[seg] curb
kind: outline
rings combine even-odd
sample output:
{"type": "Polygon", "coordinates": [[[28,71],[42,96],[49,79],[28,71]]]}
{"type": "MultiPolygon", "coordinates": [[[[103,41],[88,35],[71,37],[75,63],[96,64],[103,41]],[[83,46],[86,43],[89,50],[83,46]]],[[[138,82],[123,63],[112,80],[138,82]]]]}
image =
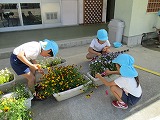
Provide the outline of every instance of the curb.
{"type": "MultiPolygon", "coordinates": [[[[85,37],[73,39],[64,40],[56,41],[60,49],[68,48],[73,47],[80,46],[88,44],[90,44],[90,43],[95,36],[91,36],[89,37],[85,37]]],[[[8,48],[0,49],[0,59],[5,59],[9,58],[11,54],[15,47],[10,47],[12,48],[8,48]]]]}

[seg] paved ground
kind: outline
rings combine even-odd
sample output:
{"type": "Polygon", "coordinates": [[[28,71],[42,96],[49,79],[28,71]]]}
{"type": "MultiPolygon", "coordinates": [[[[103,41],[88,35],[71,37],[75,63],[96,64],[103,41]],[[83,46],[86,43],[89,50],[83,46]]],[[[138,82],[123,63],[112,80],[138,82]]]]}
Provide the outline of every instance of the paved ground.
{"type": "MultiPolygon", "coordinates": [[[[85,97],[87,93],[82,94],[72,98],[59,102],[58,102],[52,97],[49,98],[43,101],[32,101],[32,107],[31,109],[33,113],[33,120],[160,120],[160,106],[159,108],[160,101],[160,77],[150,73],[137,69],[139,73],[140,81],[143,90],[143,94],[142,99],[138,102],[136,106],[130,106],[127,110],[123,110],[115,108],[111,105],[111,102],[114,98],[110,92],[108,96],[105,94],[105,90],[109,88],[103,85],[92,91],[94,91],[89,100],[85,97]]],[[[85,57],[89,44],[82,44],[86,40],[87,42],[89,38],[79,38],[74,41],[84,41],[82,42],[72,42],[74,47],[62,48],[60,50],[59,55],[63,57],[63,58],[67,60],[67,64],[74,64],[83,65],[82,69],[84,73],[88,73],[88,67],[89,61],[85,57]]],[[[133,48],[129,48],[130,50],[128,53],[135,57],[135,64],[160,73],[160,68],[159,64],[160,58],[160,52],[150,50],[140,46],[138,46],[133,48]]],[[[8,58],[4,59],[0,59],[0,69],[5,67],[10,67],[8,58]]],[[[118,49],[110,48],[114,51],[123,50],[128,48],[126,45],[118,49]]],[[[18,82],[25,81],[23,78],[16,76],[18,82]]],[[[65,42],[63,41],[59,41],[59,44],[65,42]]],[[[66,43],[66,45],[71,45],[71,43],[66,43]]]]}
{"type": "MultiPolygon", "coordinates": [[[[160,86],[159,88],[160,82],[160,77],[150,73],[137,69],[139,73],[140,81],[143,90],[143,94],[142,99],[138,102],[136,106],[129,107],[127,110],[123,110],[115,108],[111,105],[111,102],[114,98],[110,92],[108,96],[105,94],[105,90],[109,88],[103,85],[92,91],[94,91],[89,100],[85,97],[87,93],[82,94],[72,98],[59,102],[58,102],[52,97],[49,98],[43,101],[32,101],[32,105],[31,109],[33,114],[33,120],[160,120],[160,86]]],[[[12,32],[0,33],[0,69],[7,67],[10,67],[9,60],[8,58],[14,47],[22,43],[34,40],[38,41],[44,38],[52,39],[56,40],[60,47],[59,56],[67,60],[67,64],[75,64],[82,65],[82,71],[86,74],[88,70],[89,61],[85,57],[90,42],[96,33],[97,30],[101,28],[107,29],[107,25],[101,23],[101,25],[73,27],[57,28],[40,30],[22,31],[12,32]]],[[[132,55],[135,59],[135,64],[153,71],[160,72],[160,67],[159,63],[160,59],[160,52],[150,50],[141,46],[138,46],[133,48],[129,48],[131,50],[128,53],[132,55]]],[[[16,82],[26,83],[26,80],[21,77],[16,76],[16,82]]],[[[128,49],[125,45],[119,49],[111,48],[114,51],[128,49]]]]}

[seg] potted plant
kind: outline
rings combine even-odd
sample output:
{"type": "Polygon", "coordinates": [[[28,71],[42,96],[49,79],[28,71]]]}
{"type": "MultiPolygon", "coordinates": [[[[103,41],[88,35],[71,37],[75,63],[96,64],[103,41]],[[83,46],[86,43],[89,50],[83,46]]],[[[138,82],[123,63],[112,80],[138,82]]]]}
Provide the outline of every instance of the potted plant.
{"type": "Polygon", "coordinates": [[[61,101],[77,95],[84,92],[86,90],[91,86],[92,86],[92,82],[88,77],[81,73],[80,72],[81,66],[73,65],[67,65],[69,66],[51,67],[48,69],[48,73],[43,75],[42,77],[44,80],[38,83],[37,87],[36,88],[37,93],[38,97],[43,99],[48,97],[49,96],[53,95],[56,99],[57,101],[61,101]]]}
{"type": "Polygon", "coordinates": [[[62,57],[51,57],[46,59],[40,60],[38,62],[41,66],[42,69],[47,69],[48,67],[59,66],[63,66],[61,65],[65,66],[66,64],[66,60],[61,58],[62,57]]]}
{"type": "MultiPolygon", "coordinates": [[[[123,53],[123,51],[119,52],[114,52],[103,54],[104,55],[94,57],[94,59],[92,59],[89,65],[89,72],[87,73],[88,77],[90,77],[94,82],[97,86],[104,84],[97,78],[95,78],[95,74],[98,73],[103,74],[103,72],[107,69],[111,70],[112,71],[116,70],[116,67],[114,63],[112,63],[112,60],[118,56],[118,55],[123,53]]],[[[112,80],[118,77],[118,75],[108,75],[110,76],[105,76],[107,80],[108,79],[112,79],[112,80]]]]}
{"type": "MultiPolygon", "coordinates": [[[[66,64],[66,60],[61,58],[62,57],[50,57],[50,58],[38,60],[38,64],[40,64],[40,68],[43,69],[44,73],[47,73],[49,71],[47,69],[50,67],[61,66],[65,66],[66,64]]],[[[36,79],[40,81],[42,76],[43,75],[37,72],[36,75],[36,79]]]]}
{"type": "Polygon", "coordinates": [[[13,91],[13,92],[8,93],[1,96],[0,101],[0,118],[4,120],[20,120],[24,119],[28,120],[29,119],[31,120],[31,111],[28,109],[31,107],[27,105],[29,105],[27,100],[31,98],[31,97],[33,98],[32,94],[30,94],[30,92],[22,85],[18,86],[16,86],[13,91]]]}
{"type": "Polygon", "coordinates": [[[29,119],[31,120],[31,115],[29,114],[31,114],[30,110],[27,109],[24,105],[24,99],[17,99],[13,98],[9,97],[11,98],[6,98],[0,99],[0,119],[3,120],[22,120],[24,119],[29,120],[29,119]]]}
{"type": "Polygon", "coordinates": [[[14,86],[15,82],[15,76],[13,72],[11,72],[11,70],[7,68],[0,70],[0,90],[5,91],[6,91],[12,87],[14,86]]]}
{"type": "Polygon", "coordinates": [[[30,90],[29,89],[29,88],[22,84],[20,84],[16,85],[13,89],[13,92],[16,98],[17,99],[22,98],[26,98],[25,103],[26,108],[29,109],[31,108],[31,101],[33,98],[33,96],[30,90]]]}

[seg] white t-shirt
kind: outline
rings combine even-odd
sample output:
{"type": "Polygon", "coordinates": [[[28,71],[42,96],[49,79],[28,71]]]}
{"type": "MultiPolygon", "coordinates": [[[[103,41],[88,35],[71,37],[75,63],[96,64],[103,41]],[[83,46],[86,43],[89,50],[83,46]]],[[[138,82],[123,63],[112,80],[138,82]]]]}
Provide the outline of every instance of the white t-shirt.
{"type": "Polygon", "coordinates": [[[102,44],[99,43],[97,38],[95,38],[91,41],[90,48],[91,46],[94,50],[98,51],[102,51],[102,49],[106,46],[110,47],[111,45],[109,41],[110,40],[106,40],[106,42],[102,44]]]}
{"type": "Polygon", "coordinates": [[[139,85],[137,88],[137,84],[135,78],[125,77],[120,77],[115,80],[114,81],[117,85],[125,91],[131,94],[136,97],[140,97],[142,93],[142,90],[140,84],[139,85]]]}
{"type": "Polygon", "coordinates": [[[13,54],[18,55],[20,51],[24,51],[25,55],[27,59],[28,60],[32,60],[36,59],[41,52],[41,46],[39,42],[33,41],[32,42],[28,42],[23,44],[19,46],[13,50],[13,54]]]}

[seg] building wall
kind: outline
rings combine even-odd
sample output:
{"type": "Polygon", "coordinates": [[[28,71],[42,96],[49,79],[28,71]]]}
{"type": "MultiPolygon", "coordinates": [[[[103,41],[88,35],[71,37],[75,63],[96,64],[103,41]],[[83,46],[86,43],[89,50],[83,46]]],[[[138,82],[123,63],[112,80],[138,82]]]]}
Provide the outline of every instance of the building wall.
{"type": "Polygon", "coordinates": [[[78,23],[78,1],[76,0],[62,0],[61,9],[62,10],[61,15],[62,25],[77,25],[78,23]]]}
{"type": "MultiPolygon", "coordinates": [[[[42,24],[37,25],[19,26],[10,27],[0,28],[0,32],[10,31],[23,30],[36,29],[43,28],[56,27],[61,26],[65,26],[78,25],[83,23],[83,0],[0,0],[0,3],[40,3],[41,8],[42,24]],[[50,13],[48,12],[57,12],[58,14],[57,13],[58,18],[54,20],[47,20],[46,17],[46,13],[50,13]]],[[[103,6],[102,21],[105,22],[106,20],[106,12],[107,0],[103,0],[103,6]]],[[[19,18],[22,19],[21,15],[20,14],[19,18]]],[[[21,13],[21,10],[19,10],[19,13],[21,13]]],[[[27,13],[29,11],[26,11],[26,15],[27,13]]],[[[26,10],[22,11],[25,12],[25,11],[26,10]]]]}
{"type": "Polygon", "coordinates": [[[158,18],[157,13],[148,13],[146,12],[148,1],[149,0],[117,0],[115,4],[115,13],[114,17],[115,19],[119,19],[125,22],[124,35],[124,39],[125,43],[130,44],[128,45],[133,45],[140,44],[141,42],[142,34],[145,33],[153,32],[154,31],[153,26],[157,25],[158,23],[158,18]]]}

